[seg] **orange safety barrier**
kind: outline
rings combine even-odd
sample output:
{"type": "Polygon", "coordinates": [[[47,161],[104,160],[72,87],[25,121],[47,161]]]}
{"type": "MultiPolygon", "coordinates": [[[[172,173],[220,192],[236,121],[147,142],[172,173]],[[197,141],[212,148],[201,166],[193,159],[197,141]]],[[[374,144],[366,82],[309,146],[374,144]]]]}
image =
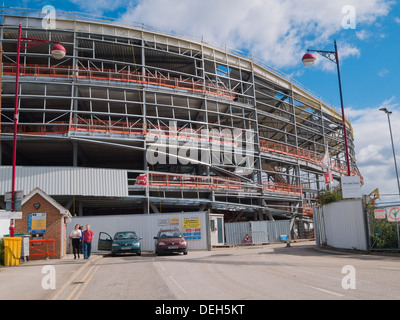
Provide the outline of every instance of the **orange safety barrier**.
{"type": "Polygon", "coordinates": [[[303,215],[306,216],[313,216],[313,206],[311,205],[304,205],[303,208],[303,215]]]}
{"type": "Polygon", "coordinates": [[[261,149],[266,151],[284,154],[288,156],[292,156],[297,158],[301,158],[307,160],[320,164],[322,164],[322,160],[323,156],[321,156],[315,153],[308,150],[300,149],[296,147],[289,146],[275,142],[268,141],[260,138],[260,147],[261,149]]]}
{"type": "Polygon", "coordinates": [[[70,130],[75,132],[82,131],[87,132],[110,133],[122,134],[131,135],[143,135],[144,127],[142,123],[134,123],[117,121],[113,121],[92,119],[73,118],[70,122],[70,130]]]}
{"type": "MultiPolygon", "coordinates": [[[[17,129],[19,134],[46,135],[54,134],[63,135],[74,132],[84,132],[133,135],[142,135],[159,136],[151,131],[146,133],[147,127],[139,122],[134,123],[93,119],[72,118],[70,122],[55,121],[49,124],[41,124],[19,125],[17,129]]],[[[303,159],[322,165],[322,156],[310,151],[270,141],[264,140],[260,138],[260,149],[265,151],[282,154],[293,157],[303,159]]],[[[203,143],[207,141],[201,137],[193,137],[193,135],[185,135],[180,132],[180,128],[176,128],[176,132],[170,133],[170,128],[166,126],[162,126],[152,125],[153,129],[162,130],[163,134],[168,138],[191,139],[196,139],[203,143]]],[[[331,159],[331,170],[347,174],[347,166],[331,159]]],[[[224,140],[219,136],[211,131],[211,135],[208,138],[208,142],[215,142],[236,145],[237,143],[224,140]]],[[[14,127],[14,123],[2,123],[1,133],[13,133],[14,127]]],[[[351,167],[351,174],[354,176],[359,176],[363,185],[363,178],[357,169],[351,167]]]]}
{"type": "Polygon", "coordinates": [[[266,191],[274,192],[287,193],[299,194],[300,196],[302,193],[302,189],[300,186],[283,183],[270,181],[267,181],[263,183],[263,189],[266,191]]]}
{"type": "MultiPolygon", "coordinates": [[[[308,150],[301,149],[294,147],[289,146],[275,142],[268,141],[260,138],[260,149],[265,151],[283,154],[289,156],[302,159],[313,162],[319,165],[323,165],[322,164],[323,155],[320,155],[308,150]]],[[[331,170],[343,173],[343,174],[347,174],[347,165],[340,163],[335,160],[331,159],[331,170]]],[[[351,175],[356,176],[360,176],[361,182],[363,185],[363,178],[359,172],[354,168],[350,168],[351,175]]]]}
{"type": "MultiPolygon", "coordinates": [[[[171,88],[175,90],[183,90],[220,96],[233,100],[235,97],[234,91],[209,82],[189,80],[184,80],[177,78],[160,76],[138,72],[130,72],[126,70],[117,71],[110,69],[105,69],[101,70],[81,67],[63,66],[32,65],[26,64],[20,65],[20,74],[23,76],[34,76],[36,80],[39,77],[52,77],[55,79],[60,77],[64,78],[75,79],[103,80],[110,81],[117,81],[159,86],[171,88]]],[[[3,63],[3,74],[10,75],[15,75],[16,69],[15,64],[7,63],[3,63]]]]}
{"type": "MultiPolygon", "coordinates": [[[[19,124],[17,128],[17,134],[38,135],[51,135],[49,134],[66,135],[69,131],[69,123],[67,122],[54,121],[54,122],[47,124],[39,123],[41,124],[28,124],[30,125],[19,124]]],[[[1,126],[1,133],[14,133],[14,123],[7,123],[3,122],[1,126]]]]}
{"type": "Polygon", "coordinates": [[[41,240],[29,240],[29,257],[47,257],[54,256],[55,254],[55,239],[43,239],[41,240]]]}
{"type": "MultiPolygon", "coordinates": [[[[257,191],[258,187],[255,185],[251,185],[244,183],[238,178],[220,177],[216,177],[212,176],[210,177],[186,175],[174,175],[158,173],[149,173],[149,179],[147,179],[147,174],[141,174],[137,179],[135,185],[144,187],[148,184],[149,187],[162,188],[166,188],[173,187],[185,189],[209,189],[214,188],[214,189],[237,190],[248,190],[257,191]]],[[[268,182],[264,182],[263,188],[265,191],[301,195],[303,189],[299,186],[276,182],[268,182]]]]}
{"type": "MultiPolygon", "coordinates": [[[[150,178],[148,184],[154,187],[168,187],[191,188],[218,188],[237,189],[241,189],[241,183],[240,179],[231,178],[195,176],[191,175],[179,175],[157,174],[149,173],[150,178]]],[[[136,185],[140,185],[145,186],[147,182],[147,178],[146,174],[142,174],[137,178],[136,185]]]]}

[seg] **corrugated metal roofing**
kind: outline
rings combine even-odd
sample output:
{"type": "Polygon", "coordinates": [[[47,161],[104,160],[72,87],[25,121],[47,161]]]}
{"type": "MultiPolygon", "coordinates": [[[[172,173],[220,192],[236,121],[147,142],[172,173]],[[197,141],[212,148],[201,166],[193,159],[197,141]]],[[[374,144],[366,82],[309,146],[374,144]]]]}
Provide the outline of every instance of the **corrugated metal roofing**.
{"type": "MultiPolygon", "coordinates": [[[[60,195],[73,195],[88,196],[111,197],[128,197],[128,179],[126,170],[110,169],[85,168],[71,167],[16,167],[16,190],[23,190],[26,195],[37,186],[51,196],[60,195]]],[[[2,166],[0,169],[0,194],[11,191],[12,166],[2,166]]]]}

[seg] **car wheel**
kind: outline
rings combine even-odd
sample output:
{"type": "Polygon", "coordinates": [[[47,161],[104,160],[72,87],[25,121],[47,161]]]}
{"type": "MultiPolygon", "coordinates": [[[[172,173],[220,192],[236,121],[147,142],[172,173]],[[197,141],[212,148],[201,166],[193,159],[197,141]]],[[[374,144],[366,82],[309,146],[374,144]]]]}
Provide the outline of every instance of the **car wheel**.
{"type": "Polygon", "coordinates": [[[186,251],[182,254],[187,255],[189,253],[186,251]]]}
{"type": "Polygon", "coordinates": [[[141,252],[138,252],[137,255],[140,256],[141,256],[141,252]]]}

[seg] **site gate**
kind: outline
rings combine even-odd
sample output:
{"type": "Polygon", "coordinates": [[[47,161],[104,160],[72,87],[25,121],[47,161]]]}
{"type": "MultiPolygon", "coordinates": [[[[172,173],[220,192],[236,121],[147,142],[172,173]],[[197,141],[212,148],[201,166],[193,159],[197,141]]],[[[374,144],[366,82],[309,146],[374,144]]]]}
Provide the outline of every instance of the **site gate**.
{"type": "Polygon", "coordinates": [[[364,251],[400,251],[400,237],[399,233],[400,211],[400,203],[392,203],[384,202],[377,205],[367,199],[353,199],[335,202],[322,206],[315,207],[313,216],[316,244],[319,246],[329,246],[344,249],[354,249],[364,251]]]}
{"type": "Polygon", "coordinates": [[[225,223],[225,228],[226,244],[231,245],[265,244],[268,243],[281,242],[281,235],[286,235],[289,240],[291,239],[291,220],[280,220],[278,221],[253,221],[241,222],[225,223]]]}

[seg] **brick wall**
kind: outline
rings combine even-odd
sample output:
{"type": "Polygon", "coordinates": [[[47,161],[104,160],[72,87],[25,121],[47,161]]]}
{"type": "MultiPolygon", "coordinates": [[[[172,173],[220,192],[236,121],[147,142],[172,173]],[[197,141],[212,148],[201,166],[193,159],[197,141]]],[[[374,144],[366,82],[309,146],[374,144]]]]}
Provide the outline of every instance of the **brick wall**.
{"type": "MultiPolygon", "coordinates": [[[[15,220],[15,233],[28,233],[28,217],[29,213],[46,213],[46,231],[43,235],[43,239],[55,239],[55,256],[49,258],[56,258],[58,259],[66,255],[66,243],[65,228],[64,219],[59,210],[55,207],[43,197],[39,194],[35,194],[26,202],[22,206],[22,219],[15,220]],[[33,205],[40,202],[40,206],[37,210],[33,205]]],[[[42,246],[40,247],[44,249],[46,247],[42,246]]],[[[32,256],[30,259],[34,259],[32,256]]],[[[30,239],[32,240],[32,236],[30,239]]]]}

